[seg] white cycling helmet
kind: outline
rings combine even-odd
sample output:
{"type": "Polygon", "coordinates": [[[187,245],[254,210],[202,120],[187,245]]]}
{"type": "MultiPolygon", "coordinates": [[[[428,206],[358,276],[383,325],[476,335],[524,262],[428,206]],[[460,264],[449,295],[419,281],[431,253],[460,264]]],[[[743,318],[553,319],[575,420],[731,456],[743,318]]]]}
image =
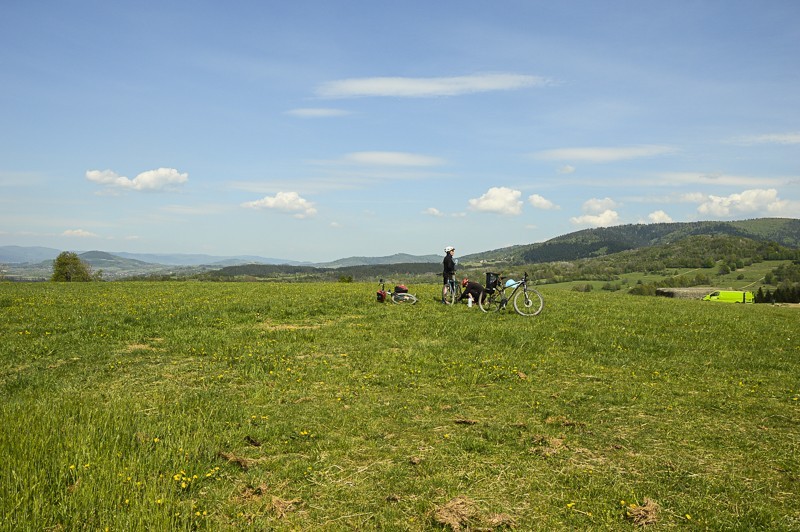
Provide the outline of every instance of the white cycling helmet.
{"type": "Polygon", "coordinates": [[[456,249],[452,246],[448,246],[444,249],[446,253],[447,253],[454,250],[456,249]]]}

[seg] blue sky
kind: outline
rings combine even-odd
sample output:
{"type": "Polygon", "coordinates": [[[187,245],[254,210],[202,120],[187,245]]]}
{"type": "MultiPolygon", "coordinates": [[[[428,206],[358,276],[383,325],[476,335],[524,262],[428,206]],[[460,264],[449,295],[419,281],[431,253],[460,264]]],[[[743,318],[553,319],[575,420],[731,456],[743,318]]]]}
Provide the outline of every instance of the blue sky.
{"type": "Polygon", "coordinates": [[[800,1],[419,1],[397,2],[353,1],[128,2],[78,1],[3,2],[0,13],[0,245],[48,246],[61,249],[229,255],[250,254],[296,260],[324,261],[356,255],[442,254],[446,245],[456,246],[458,255],[541,241],[588,227],[669,221],[734,220],[762,217],[800,217],[800,1]]]}

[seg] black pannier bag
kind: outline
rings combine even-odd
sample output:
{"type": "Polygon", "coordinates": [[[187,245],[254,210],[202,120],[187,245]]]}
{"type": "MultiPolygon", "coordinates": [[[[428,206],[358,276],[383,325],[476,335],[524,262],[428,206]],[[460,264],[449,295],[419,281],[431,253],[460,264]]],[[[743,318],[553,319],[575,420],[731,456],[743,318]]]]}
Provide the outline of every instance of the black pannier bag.
{"type": "Polygon", "coordinates": [[[499,281],[499,274],[491,272],[486,272],[486,288],[490,290],[496,289],[499,281]]]}

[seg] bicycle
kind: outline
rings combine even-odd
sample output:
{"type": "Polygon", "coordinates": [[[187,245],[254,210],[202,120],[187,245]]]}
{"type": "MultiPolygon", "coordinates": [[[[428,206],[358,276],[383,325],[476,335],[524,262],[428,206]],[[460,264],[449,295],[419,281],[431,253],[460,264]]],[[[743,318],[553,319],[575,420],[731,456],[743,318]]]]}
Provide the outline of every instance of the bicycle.
{"type": "Polygon", "coordinates": [[[412,305],[417,303],[418,300],[416,296],[407,292],[402,292],[403,289],[408,290],[402,285],[395,286],[395,290],[393,293],[390,289],[388,292],[385,288],[385,280],[380,278],[381,288],[377,293],[377,302],[384,302],[388,297],[393,303],[398,304],[412,305]]]}
{"type": "Polygon", "coordinates": [[[449,305],[455,304],[460,300],[462,293],[462,289],[461,284],[455,279],[454,275],[447,283],[445,286],[444,297],[444,302],[449,305]]]}
{"type": "Polygon", "coordinates": [[[527,271],[520,282],[510,279],[503,285],[504,278],[494,273],[486,273],[486,288],[477,302],[483,312],[498,311],[506,308],[510,300],[516,312],[524,316],[536,316],[542,312],[544,305],[543,297],[537,290],[528,284],[528,276],[527,271]],[[506,289],[513,287],[513,291],[507,296],[506,289]]]}

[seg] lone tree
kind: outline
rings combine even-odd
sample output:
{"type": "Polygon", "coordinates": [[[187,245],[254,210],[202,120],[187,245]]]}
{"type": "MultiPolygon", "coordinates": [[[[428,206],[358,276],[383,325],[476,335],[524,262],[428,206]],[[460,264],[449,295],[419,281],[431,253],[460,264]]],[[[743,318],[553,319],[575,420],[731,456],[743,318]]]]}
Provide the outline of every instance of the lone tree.
{"type": "Polygon", "coordinates": [[[73,252],[63,252],[58,255],[53,264],[53,274],[50,280],[60,282],[86,282],[94,280],[90,266],[81,260],[77,254],[73,252]]]}

